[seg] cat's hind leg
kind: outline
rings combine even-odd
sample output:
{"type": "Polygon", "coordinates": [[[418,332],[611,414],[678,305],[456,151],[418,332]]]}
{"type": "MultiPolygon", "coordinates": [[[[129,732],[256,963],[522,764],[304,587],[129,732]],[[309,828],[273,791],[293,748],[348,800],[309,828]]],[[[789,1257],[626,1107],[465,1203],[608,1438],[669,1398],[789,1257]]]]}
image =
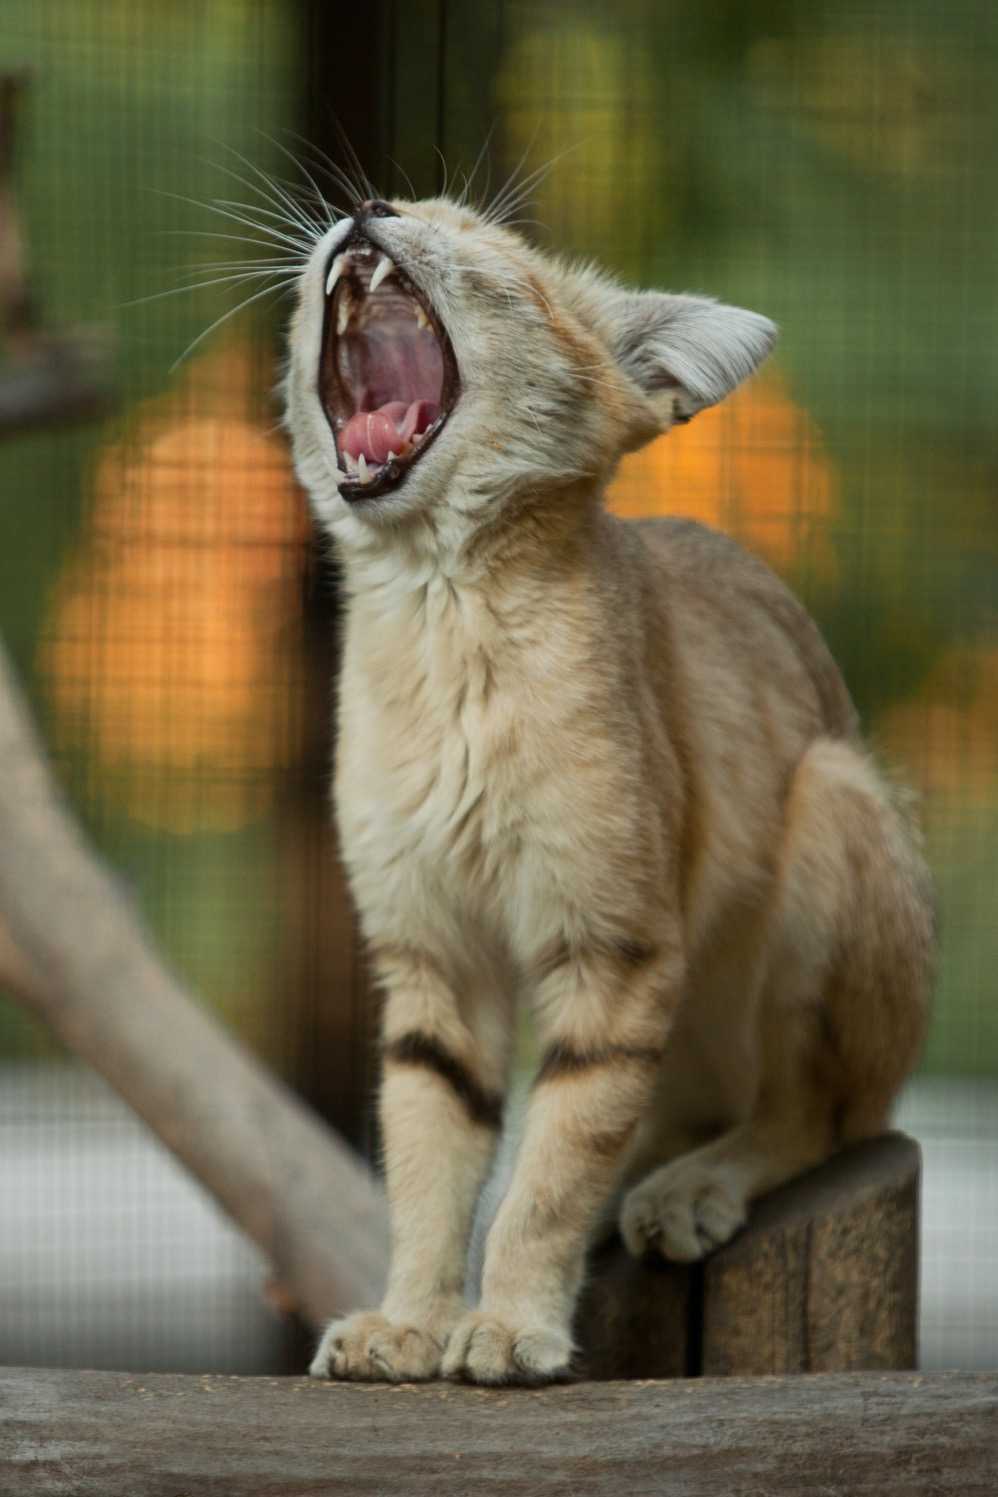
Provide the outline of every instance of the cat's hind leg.
{"type": "Polygon", "coordinates": [[[681,1261],[694,1260],[727,1240],[744,1223],[751,1200],[829,1157],[837,1148],[884,1130],[893,1099],[916,1060],[925,1028],[935,957],[935,917],[930,881],[905,809],[869,761],[847,743],[818,739],[799,764],[788,799],[779,871],[770,911],[766,974],[759,1002],[759,1083],[751,1113],[715,1140],[655,1170],[626,1195],[619,1220],[625,1243],[635,1256],[649,1249],[681,1261]]]}

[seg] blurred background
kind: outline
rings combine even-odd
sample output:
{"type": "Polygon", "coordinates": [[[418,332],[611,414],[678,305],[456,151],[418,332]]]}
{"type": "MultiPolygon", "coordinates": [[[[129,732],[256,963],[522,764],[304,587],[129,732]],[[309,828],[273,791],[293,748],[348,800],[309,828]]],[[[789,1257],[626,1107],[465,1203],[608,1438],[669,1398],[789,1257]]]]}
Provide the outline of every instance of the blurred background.
{"type": "MultiPolygon", "coordinates": [[[[269,209],[259,171],[309,187],[289,153],[318,174],[321,152],[347,163],[338,122],[384,195],[458,188],[488,139],[477,188],[561,156],[523,211],[523,231],[541,245],[590,257],[641,285],[705,291],[768,313],[783,327],[777,354],[743,392],[624,463],[610,497],[619,513],[690,513],[745,540],[797,589],[825,629],[879,750],[921,793],[930,858],[940,885],[945,944],[932,1038],[900,1116],[926,1150],[922,1346],[926,1366],[998,1365],[998,446],[998,87],[998,11],[989,0],[719,0],[697,7],[680,0],[405,0],[4,0],[0,25],[0,203],[8,263],[0,263],[0,621],[83,823],[128,883],[171,963],[244,1039],[361,1148],[370,1143],[371,1016],[325,805],[337,588],[292,478],[274,397],[288,300],[280,284],[184,350],[263,282],[235,281],[168,296],[168,289],[247,272],[267,237],[203,205],[214,199],[269,209]],[[76,392],[27,426],[5,396],[39,352],[76,377],[76,392]],[[30,294],[4,301],[12,243],[30,294]]],[[[238,1371],[300,1367],[300,1344],[261,1295],[264,1266],[200,1191],[103,1087],[0,998],[0,1362],[238,1371]]]]}

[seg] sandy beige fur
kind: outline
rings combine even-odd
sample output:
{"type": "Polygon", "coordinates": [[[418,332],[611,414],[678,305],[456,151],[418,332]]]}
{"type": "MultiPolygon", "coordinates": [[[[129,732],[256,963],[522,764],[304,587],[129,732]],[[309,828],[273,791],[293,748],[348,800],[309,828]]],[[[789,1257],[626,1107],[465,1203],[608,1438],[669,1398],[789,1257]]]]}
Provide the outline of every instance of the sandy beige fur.
{"type": "Polygon", "coordinates": [[[286,386],[298,471],[342,561],[347,603],[334,800],[353,893],[385,996],[381,1114],[395,1242],[385,1303],[330,1325],[312,1366],[316,1375],[397,1380],[449,1374],[487,1383],[558,1377],[572,1359],[572,1315],[589,1241],[612,1197],[627,1247],[689,1261],[727,1239],[744,1220],[749,1200],[853,1140],[879,1131],[922,1042],[935,948],[930,885],[905,808],[862,749],[849,696],[817,629],[779,579],[730,540],[682,519],[625,524],[604,512],[600,496],[621,454],[724,395],[766,355],[774,332],[765,319],[701,299],[628,292],[600,274],[562,265],[465,209],[440,200],[402,204],[370,226],[372,236],[431,301],[453,342],[463,390],[448,424],[396,494],[351,505],[338,494],[333,443],[316,391],[325,271],[350,223],[324,235],[302,276],[286,386]],[[524,1124],[514,1176],[488,1236],[479,1305],[464,1303],[464,1265],[476,1197],[492,1160],[517,1002],[532,1004],[544,1054],[524,1124]]]}

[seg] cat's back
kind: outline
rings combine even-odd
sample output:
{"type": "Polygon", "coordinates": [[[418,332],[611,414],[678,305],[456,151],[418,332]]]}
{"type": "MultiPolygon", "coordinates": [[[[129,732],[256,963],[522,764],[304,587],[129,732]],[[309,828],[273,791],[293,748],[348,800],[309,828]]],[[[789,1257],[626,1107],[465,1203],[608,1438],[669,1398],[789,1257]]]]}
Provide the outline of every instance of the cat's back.
{"type": "Polygon", "coordinates": [[[857,715],[841,674],[815,622],[784,582],[763,562],[731,538],[696,521],[670,516],[623,522],[631,545],[639,544],[650,594],[649,603],[695,695],[699,689],[726,696],[748,694],[757,699],[777,699],[794,709],[803,726],[813,720],[813,730],[849,738],[857,732],[857,715]]]}

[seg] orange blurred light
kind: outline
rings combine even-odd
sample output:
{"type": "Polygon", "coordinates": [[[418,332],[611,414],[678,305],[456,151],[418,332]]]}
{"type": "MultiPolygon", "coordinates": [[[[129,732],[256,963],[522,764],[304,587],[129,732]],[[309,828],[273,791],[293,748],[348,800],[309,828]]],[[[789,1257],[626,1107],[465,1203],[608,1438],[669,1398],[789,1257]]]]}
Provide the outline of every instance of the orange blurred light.
{"type": "Polygon", "coordinates": [[[934,666],[915,699],[890,709],[878,722],[877,743],[888,756],[902,761],[919,791],[928,798],[990,803],[995,795],[995,768],[998,763],[998,648],[990,641],[976,645],[960,646],[947,651],[934,666]]]}
{"type": "Polygon", "coordinates": [[[292,760],[299,737],[300,573],[306,522],[284,444],[250,418],[251,351],[244,347],[200,360],[179,391],[144,403],[128,437],[105,448],[95,467],[90,527],[54,588],[40,664],[50,686],[60,741],[89,751],[101,794],[117,801],[138,821],[180,833],[230,829],[261,813],[272,799],[274,771],[292,760]]]}
{"type": "Polygon", "coordinates": [[[834,577],[834,555],[828,536],[829,521],[837,509],[837,480],[815,424],[806,411],[792,401],[780,376],[770,369],[743,386],[723,404],[707,410],[623,461],[609,492],[609,506],[621,516],[683,515],[730,533],[781,570],[814,566],[827,581],[834,577]]]}

